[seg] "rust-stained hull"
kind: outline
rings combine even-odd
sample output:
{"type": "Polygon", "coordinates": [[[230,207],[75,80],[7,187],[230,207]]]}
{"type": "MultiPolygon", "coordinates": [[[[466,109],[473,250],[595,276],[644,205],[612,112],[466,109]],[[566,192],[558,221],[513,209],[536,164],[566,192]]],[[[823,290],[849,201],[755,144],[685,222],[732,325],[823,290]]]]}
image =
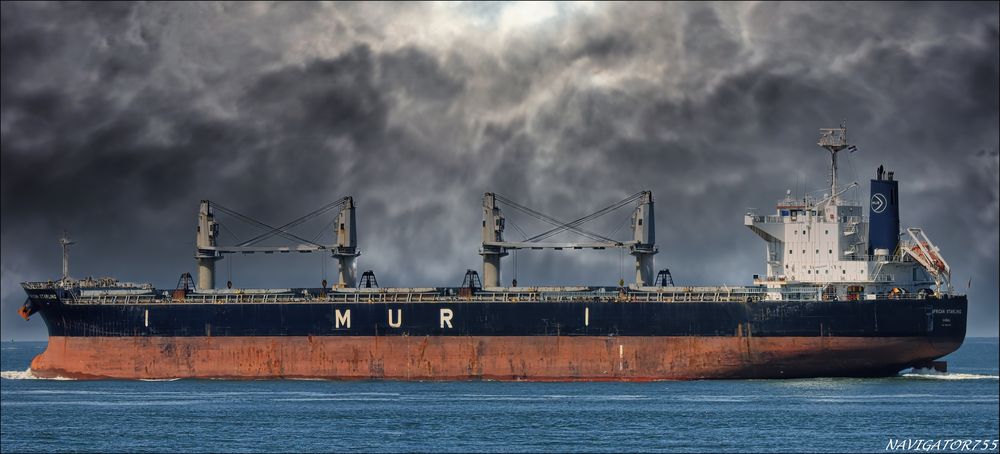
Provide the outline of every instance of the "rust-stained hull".
{"type": "Polygon", "coordinates": [[[963,297],[866,301],[644,302],[610,302],[590,300],[518,302],[483,302],[442,298],[423,302],[377,302],[211,303],[167,302],[154,303],[106,302],[91,304],[53,294],[32,294],[29,311],[42,314],[50,334],[49,348],[31,364],[36,375],[84,378],[156,379],[169,378],[299,378],[439,380],[467,379],[565,381],[815,377],[820,376],[884,376],[940,358],[958,348],[965,338],[967,299],[963,297]]]}
{"type": "Polygon", "coordinates": [[[827,376],[884,376],[944,356],[961,346],[962,338],[904,337],[829,337],[673,336],[649,337],[585,336],[371,336],[168,337],[75,337],[50,336],[47,350],[33,360],[31,367],[35,376],[92,379],[230,378],[235,379],[291,378],[442,380],[620,381],[677,380],[720,378],[782,378],[827,376]]]}

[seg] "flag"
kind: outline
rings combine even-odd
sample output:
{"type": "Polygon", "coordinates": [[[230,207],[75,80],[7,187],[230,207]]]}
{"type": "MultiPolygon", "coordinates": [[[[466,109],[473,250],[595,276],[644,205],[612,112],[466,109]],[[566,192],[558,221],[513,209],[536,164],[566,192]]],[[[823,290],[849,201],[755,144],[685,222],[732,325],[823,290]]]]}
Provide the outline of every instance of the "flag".
{"type": "Polygon", "coordinates": [[[852,153],[856,151],[857,151],[857,147],[853,145],[851,145],[848,149],[849,152],[852,153]]]}

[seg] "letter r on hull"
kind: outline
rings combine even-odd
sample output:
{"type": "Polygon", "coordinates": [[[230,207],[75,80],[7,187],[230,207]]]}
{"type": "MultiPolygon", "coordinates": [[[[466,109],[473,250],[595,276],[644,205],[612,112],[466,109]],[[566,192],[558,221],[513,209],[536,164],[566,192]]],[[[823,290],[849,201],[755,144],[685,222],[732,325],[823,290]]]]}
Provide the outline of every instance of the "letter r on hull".
{"type": "Polygon", "coordinates": [[[440,328],[445,328],[446,324],[448,328],[452,328],[452,324],[451,321],[453,317],[453,310],[446,308],[442,308],[440,311],[440,328]]]}

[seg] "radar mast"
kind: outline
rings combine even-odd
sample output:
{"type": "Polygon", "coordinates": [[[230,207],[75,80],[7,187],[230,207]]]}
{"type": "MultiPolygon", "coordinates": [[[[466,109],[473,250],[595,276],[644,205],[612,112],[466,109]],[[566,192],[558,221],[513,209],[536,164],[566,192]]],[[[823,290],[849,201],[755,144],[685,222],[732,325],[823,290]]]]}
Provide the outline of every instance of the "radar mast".
{"type": "Polygon", "coordinates": [[[820,128],[821,136],[816,144],[827,150],[831,153],[831,180],[830,201],[834,206],[839,205],[839,200],[837,188],[837,153],[844,149],[850,148],[852,152],[855,148],[847,143],[846,121],[841,123],[840,128],[820,128]]]}

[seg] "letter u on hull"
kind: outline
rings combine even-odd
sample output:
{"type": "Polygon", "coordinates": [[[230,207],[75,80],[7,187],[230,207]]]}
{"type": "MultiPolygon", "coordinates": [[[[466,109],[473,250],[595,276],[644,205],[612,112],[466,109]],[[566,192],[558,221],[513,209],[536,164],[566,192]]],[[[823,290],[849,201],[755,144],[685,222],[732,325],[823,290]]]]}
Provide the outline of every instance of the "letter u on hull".
{"type": "Polygon", "coordinates": [[[387,322],[390,327],[395,328],[400,328],[402,324],[402,309],[395,309],[395,318],[393,315],[394,311],[390,309],[388,312],[388,320],[387,322]]]}

